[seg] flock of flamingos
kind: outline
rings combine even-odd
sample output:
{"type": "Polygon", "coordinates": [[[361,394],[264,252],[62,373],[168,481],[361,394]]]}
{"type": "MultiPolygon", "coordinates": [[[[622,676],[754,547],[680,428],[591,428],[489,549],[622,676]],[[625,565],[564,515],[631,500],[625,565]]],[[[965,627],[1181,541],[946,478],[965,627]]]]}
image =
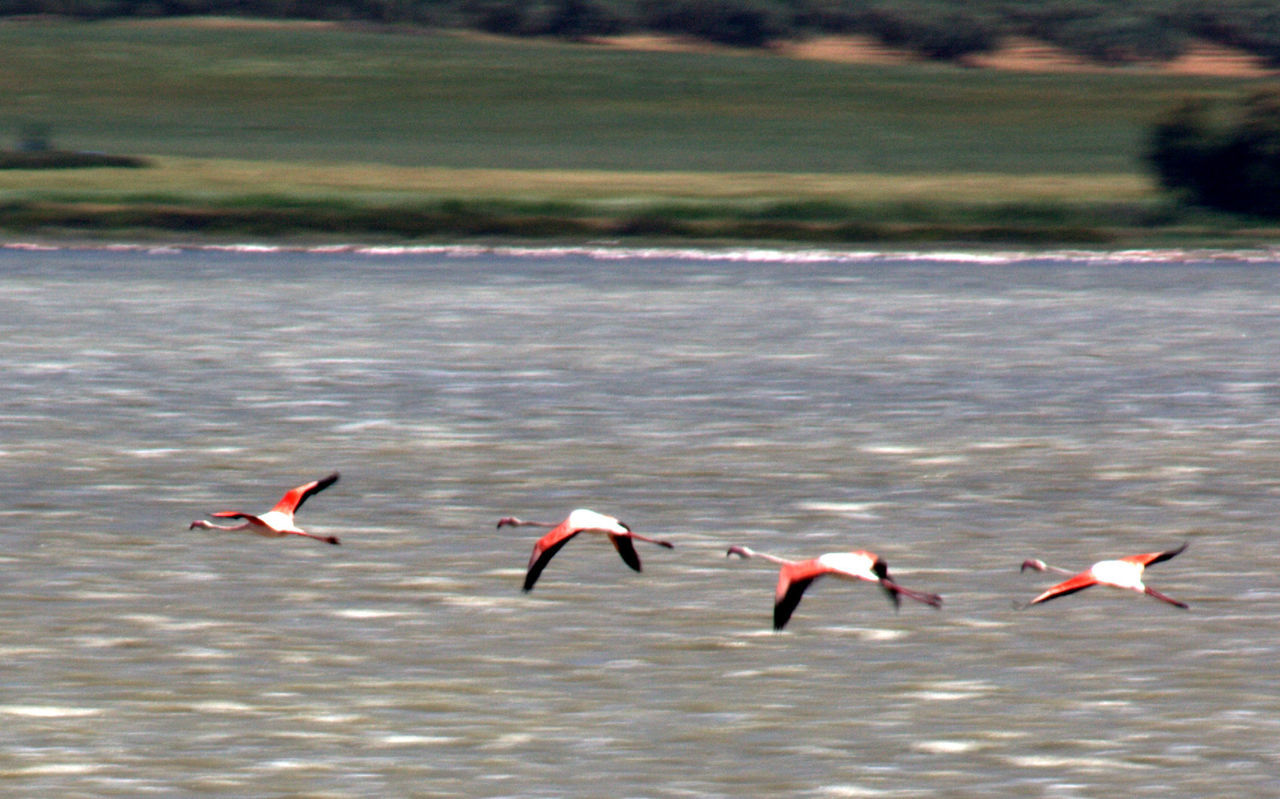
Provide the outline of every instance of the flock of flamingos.
{"type": "MultiPolygon", "coordinates": [[[[818,578],[829,575],[851,581],[862,580],[878,584],[897,608],[903,596],[936,608],[943,604],[940,595],[905,588],[890,577],[885,560],[868,551],[827,553],[808,560],[793,561],[734,544],[725,554],[748,558],[759,558],[780,565],[774,608],[774,630],[783,629],[809,586],[818,578]]],[[[552,558],[576,535],[586,533],[607,536],[628,567],[641,572],[641,563],[633,542],[639,540],[672,549],[672,543],[638,534],[614,517],[586,509],[576,509],[559,523],[525,521],[515,517],[503,517],[496,526],[533,526],[551,528],[534,544],[522,590],[530,591],[552,558]]],[[[1024,608],[1100,584],[1140,592],[1183,609],[1189,606],[1145,585],[1142,579],[1146,567],[1172,558],[1186,549],[1186,543],[1174,549],[1104,560],[1079,573],[1051,566],[1037,559],[1025,560],[1020,568],[1056,572],[1070,576],[1019,607],[1024,608]]],[[[244,520],[239,525],[220,525],[204,520],[193,521],[188,528],[251,532],[267,537],[302,536],[335,545],[339,544],[337,537],[315,535],[296,526],[293,517],[307,499],[337,482],[340,474],[335,473],[290,489],[270,510],[260,516],[233,510],[214,512],[212,517],[244,520]]]]}

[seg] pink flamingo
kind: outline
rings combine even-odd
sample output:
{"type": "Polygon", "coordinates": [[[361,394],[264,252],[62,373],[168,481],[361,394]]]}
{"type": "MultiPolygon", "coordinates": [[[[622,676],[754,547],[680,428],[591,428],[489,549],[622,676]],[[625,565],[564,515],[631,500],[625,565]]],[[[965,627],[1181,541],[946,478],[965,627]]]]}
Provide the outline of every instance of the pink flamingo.
{"type": "Polygon", "coordinates": [[[550,561],[568,541],[580,533],[605,534],[613,544],[625,563],[636,572],[641,572],[641,563],[633,544],[633,540],[647,541],[669,549],[674,548],[672,543],[638,534],[617,519],[588,509],[578,509],[571,512],[567,518],[558,523],[527,521],[514,517],[504,517],[497,522],[497,527],[510,526],[534,526],[552,529],[536,542],[530,557],[523,587],[524,592],[531,591],[541,573],[550,561]]]}
{"type": "Polygon", "coordinates": [[[1104,560],[1079,573],[1048,565],[1037,559],[1029,559],[1023,562],[1020,570],[1051,571],[1072,576],[1067,580],[1051,587],[1027,603],[1017,606],[1021,609],[1100,584],[1139,592],[1184,609],[1190,607],[1185,603],[1175,600],[1144,584],[1142,579],[1145,568],[1150,565],[1171,559],[1185,550],[1188,544],[1184,543],[1180,547],[1170,550],[1129,556],[1114,560],[1104,560]]]}
{"type": "Polygon", "coordinates": [[[805,561],[793,561],[753,550],[748,547],[735,545],[728,548],[725,556],[736,555],[745,558],[757,557],[781,565],[775,596],[774,617],[774,629],[781,631],[800,602],[805,591],[814,580],[827,574],[847,580],[863,580],[876,583],[885,591],[896,608],[900,606],[900,594],[936,608],[941,606],[942,598],[936,594],[919,592],[900,586],[890,578],[886,562],[874,553],[863,551],[829,553],[805,561]]]}
{"type": "Polygon", "coordinates": [[[271,510],[259,516],[236,511],[222,511],[209,514],[219,518],[236,518],[245,520],[243,524],[232,526],[219,525],[203,520],[192,521],[188,529],[207,529],[227,531],[248,530],[264,537],[275,538],[293,535],[306,537],[336,545],[340,543],[338,537],[314,535],[295,526],[293,516],[308,498],[338,481],[340,475],[335,472],[324,478],[298,486],[287,492],[271,510]]]}

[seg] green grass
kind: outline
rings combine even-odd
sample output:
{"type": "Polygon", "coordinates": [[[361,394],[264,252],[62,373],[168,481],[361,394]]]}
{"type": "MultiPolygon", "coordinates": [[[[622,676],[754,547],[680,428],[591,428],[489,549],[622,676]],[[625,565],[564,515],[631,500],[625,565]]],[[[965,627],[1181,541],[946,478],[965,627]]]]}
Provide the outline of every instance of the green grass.
{"type": "MultiPolygon", "coordinates": [[[[463,216],[439,212],[441,201],[458,200],[472,221],[480,214],[507,221],[498,234],[521,228],[543,236],[561,219],[564,236],[635,231],[665,235],[836,238],[948,237],[998,238],[1020,230],[1037,241],[1058,227],[1065,239],[1116,239],[1102,227],[1203,226],[1221,233],[1233,223],[1174,213],[1142,173],[1141,147],[1151,121],[1183,96],[1235,96],[1258,82],[1121,72],[1097,75],[1008,74],[931,64],[874,67],[794,61],[768,55],[655,53],[444,33],[386,34],[324,26],[164,22],[0,23],[0,137],[41,124],[57,147],[143,156],[156,165],[148,170],[0,171],[0,196],[8,229],[75,228],[93,207],[115,220],[145,227],[145,210],[210,207],[228,231],[249,224],[230,209],[286,207],[269,218],[284,229],[375,230],[378,214],[406,220],[393,235],[447,235],[447,222],[463,216]],[[304,210],[324,219],[308,226],[304,210]]],[[[168,214],[175,230],[183,214],[168,214]]]]}
{"type": "Polygon", "coordinates": [[[1021,174],[1137,171],[1142,139],[1151,120],[1180,96],[1234,94],[1239,82],[1140,75],[1006,75],[939,65],[865,67],[797,61],[758,55],[643,53],[533,41],[444,34],[398,35],[313,27],[198,26],[181,22],[0,24],[0,96],[6,97],[3,119],[44,121],[60,146],[155,155],[494,168],[896,173],[973,172],[1021,174]]]}

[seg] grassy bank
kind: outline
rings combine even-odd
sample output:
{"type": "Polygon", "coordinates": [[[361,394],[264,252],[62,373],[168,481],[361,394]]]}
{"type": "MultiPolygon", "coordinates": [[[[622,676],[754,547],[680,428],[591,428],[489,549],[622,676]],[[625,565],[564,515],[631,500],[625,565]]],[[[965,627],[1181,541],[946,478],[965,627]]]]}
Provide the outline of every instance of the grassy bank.
{"type": "Polygon", "coordinates": [[[14,170],[0,172],[0,223],[13,233],[112,236],[180,235],[384,239],[514,238],[528,240],[611,240],[788,241],[817,244],[958,242],[1135,246],[1166,243],[1250,246],[1280,239],[1280,226],[1243,228],[1237,219],[1190,212],[1167,201],[1143,178],[1133,175],[856,175],[459,169],[237,161],[160,157],[144,170],[90,169],[41,174],[14,170]]]}
{"type": "Polygon", "coordinates": [[[197,25],[159,22],[93,24],[49,23],[0,25],[0,88],[11,100],[5,118],[47,125],[60,148],[146,155],[149,169],[0,170],[0,228],[20,233],[211,233],[233,235],[444,237],[454,236],[747,238],[816,241],[1051,241],[1122,245],[1162,239],[1246,243],[1274,238],[1274,230],[1179,210],[1157,193],[1142,173],[1140,153],[1149,122],[1178,98],[1232,96],[1257,84],[1251,81],[1120,73],[1113,75],[1011,75],[927,64],[875,67],[792,61],[767,55],[636,53],[607,48],[441,34],[403,35],[310,26],[197,25]]]}

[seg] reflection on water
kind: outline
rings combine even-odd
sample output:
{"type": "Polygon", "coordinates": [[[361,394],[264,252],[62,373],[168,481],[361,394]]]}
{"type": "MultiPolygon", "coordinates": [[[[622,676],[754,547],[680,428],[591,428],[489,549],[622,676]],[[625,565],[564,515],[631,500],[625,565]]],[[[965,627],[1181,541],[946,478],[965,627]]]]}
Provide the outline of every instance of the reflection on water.
{"type": "Polygon", "coordinates": [[[1280,271],[1274,263],[1101,259],[828,257],[717,253],[40,251],[0,250],[0,574],[0,652],[6,665],[0,707],[0,789],[16,795],[635,796],[1147,796],[1275,796],[1280,728],[1275,517],[1280,456],[1280,271]],[[775,567],[723,557],[732,542],[795,558],[862,547],[880,553],[905,584],[945,596],[942,611],[912,604],[895,613],[872,585],[817,582],[782,635],[770,630],[775,567]],[[494,529],[502,514],[556,520],[576,506],[594,507],[677,546],[642,550],[645,573],[631,573],[605,541],[575,539],[552,562],[531,595],[518,590],[536,529],[494,529]],[[1191,604],[1187,611],[1100,587],[1022,612],[1012,609],[1054,581],[1016,568],[1029,555],[1071,567],[1186,541],[1188,552],[1149,571],[1150,584],[1191,604]],[[266,510],[286,488],[337,469],[344,479],[299,512],[305,528],[342,538],[343,547],[185,529],[212,509],[266,510]]]}

